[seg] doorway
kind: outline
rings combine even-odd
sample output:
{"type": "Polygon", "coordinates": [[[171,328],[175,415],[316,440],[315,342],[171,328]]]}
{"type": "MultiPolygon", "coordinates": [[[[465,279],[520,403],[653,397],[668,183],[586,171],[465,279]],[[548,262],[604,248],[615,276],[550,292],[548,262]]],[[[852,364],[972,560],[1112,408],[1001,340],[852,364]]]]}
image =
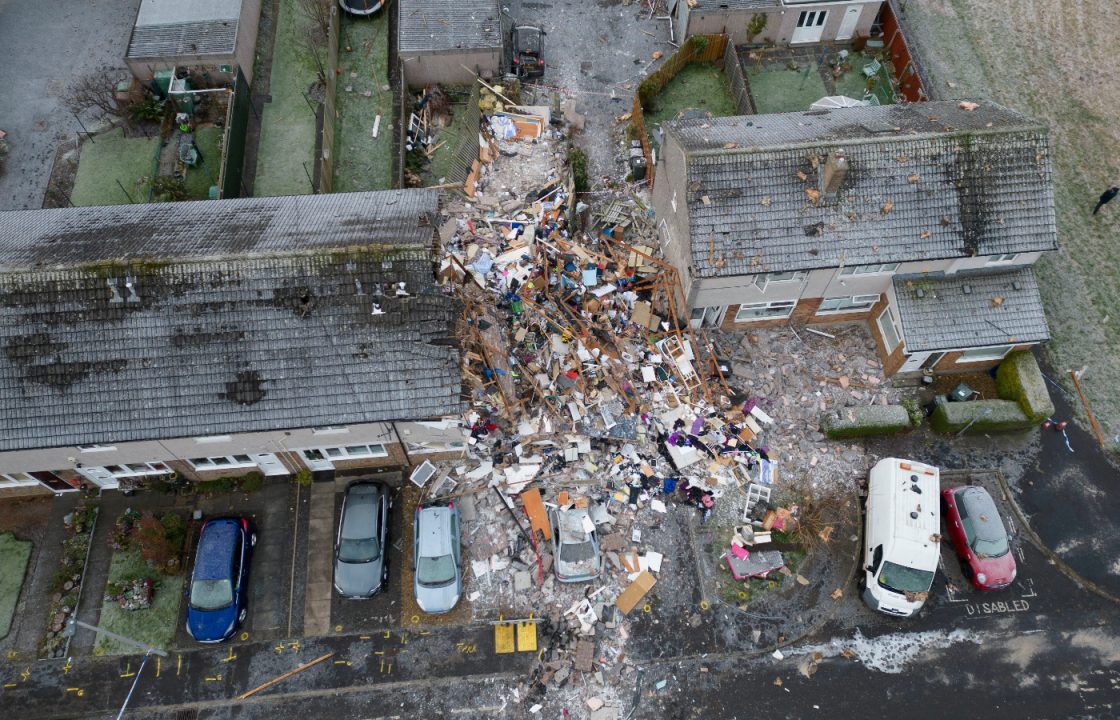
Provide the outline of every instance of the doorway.
{"type": "Polygon", "coordinates": [[[251,457],[263,474],[267,477],[282,476],[290,474],[288,469],[279,459],[275,454],[269,453],[253,453],[251,457]]]}
{"type": "Polygon", "coordinates": [[[791,44],[819,42],[823,34],[824,26],[828,14],[827,10],[800,11],[794,32],[791,39],[791,44]]]}
{"type": "Polygon", "coordinates": [[[841,22],[836,38],[838,41],[851,39],[854,35],[857,24],[862,11],[862,6],[852,6],[847,8],[841,22]]]}
{"type": "Polygon", "coordinates": [[[927,371],[933,368],[941,359],[945,354],[944,352],[932,351],[920,352],[907,356],[906,360],[900,368],[898,372],[908,372],[927,371]]]}

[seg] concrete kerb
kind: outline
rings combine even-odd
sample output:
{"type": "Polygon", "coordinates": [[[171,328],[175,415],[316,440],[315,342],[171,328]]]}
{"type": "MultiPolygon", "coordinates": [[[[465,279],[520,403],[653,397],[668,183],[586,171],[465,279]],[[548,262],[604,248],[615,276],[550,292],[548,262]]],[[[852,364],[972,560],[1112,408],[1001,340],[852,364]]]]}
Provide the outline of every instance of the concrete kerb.
{"type": "Polygon", "coordinates": [[[1120,605],[1120,598],[1093,582],[1081,576],[1052,550],[1046,546],[1030,525],[1026,516],[1016,501],[1001,471],[997,467],[986,472],[992,472],[995,476],[1006,500],[1029,539],[1059,570],[1076,584],[1105,599],[1120,605]]]}
{"type": "MultiPolygon", "coordinates": [[[[763,648],[725,653],[709,653],[694,655],[650,659],[641,661],[647,665],[660,665],[669,663],[707,659],[741,659],[757,657],[770,654],[777,650],[796,644],[818,632],[835,616],[838,603],[834,603],[831,609],[818,621],[799,634],[763,648]]],[[[857,489],[853,494],[856,501],[857,513],[857,539],[849,570],[845,575],[843,587],[851,585],[859,566],[861,551],[864,539],[864,512],[859,493],[857,489]]],[[[700,557],[696,549],[696,540],[692,524],[689,523],[689,538],[695,562],[700,563],[700,557]]],[[[707,601],[724,605],[739,613],[738,607],[729,606],[719,597],[707,601]]]]}

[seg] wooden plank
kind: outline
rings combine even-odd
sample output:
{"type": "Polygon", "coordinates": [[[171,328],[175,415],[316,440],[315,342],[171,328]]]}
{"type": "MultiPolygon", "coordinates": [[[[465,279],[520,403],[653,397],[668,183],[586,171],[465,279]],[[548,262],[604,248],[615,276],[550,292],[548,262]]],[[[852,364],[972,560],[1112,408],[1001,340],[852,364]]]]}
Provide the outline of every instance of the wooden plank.
{"type": "Polygon", "coordinates": [[[263,690],[292,676],[324,661],[336,654],[332,652],[323,655],[315,659],[281,675],[246,692],[236,697],[239,701],[247,698],[262,690],[263,690]]]}
{"type": "Polygon", "coordinates": [[[635,579],[619,596],[616,601],[616,606],[623,614],[627,614],[634,609],[656,583],[656,578],[648,571],[643,571],[635,579]]]}
{"type": "Polygon", "coordinates": [[[530,520],[532,531],[540,530],[548,540],[552,538],[552,531],[546,510],[543,503],[539,489],[534,488],[520,492],[520,497],[523,503],[525,511],[530,520]]]}

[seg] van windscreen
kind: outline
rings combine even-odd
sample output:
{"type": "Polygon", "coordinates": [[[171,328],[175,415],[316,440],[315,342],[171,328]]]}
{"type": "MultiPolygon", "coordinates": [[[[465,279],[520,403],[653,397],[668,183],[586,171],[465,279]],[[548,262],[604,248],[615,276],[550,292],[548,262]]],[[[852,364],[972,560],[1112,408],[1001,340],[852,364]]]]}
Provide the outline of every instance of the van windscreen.
{"type": "Polygon", "coordinates": [[[889,561],[884,561],[878,580],[879,584],[885,588],[900,593],[919,593],[928,592],[932,584],[935,573],[931,571],[927,571],[910,568],[893,563],[889,561]]]}

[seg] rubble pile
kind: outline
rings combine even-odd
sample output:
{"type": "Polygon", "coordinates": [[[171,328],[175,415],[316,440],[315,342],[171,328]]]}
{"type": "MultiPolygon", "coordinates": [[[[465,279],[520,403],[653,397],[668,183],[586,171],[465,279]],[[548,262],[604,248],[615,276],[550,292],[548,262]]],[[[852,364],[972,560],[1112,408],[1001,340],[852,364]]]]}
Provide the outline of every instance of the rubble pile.
{"type": "Polygon", "coordinates": [[[517,703],[575,687],[598,715],[606,718],[634,677],[624,648],[633,614],[647,613],[659,575],[675,560],[653,541],[670,512],[693,512],[697,522],[734,523],[732,538],[719,557],[738,580],[784,570],[781,551],[767,549],[771,531],[796,526],[798,510],[771,503],[771,489],[788,476],[807,479],[812,487],[849,487],[869,464],[856,452],[827,441],[817,430],[819,412],[847,404],[894,403],[894,391],[883,386],[873,347],[857,328],[828,333],[777,328],[714,335],[691,325],[676,268],[660,258],[658,236],[647,196],[638,194],[604,203],[596,213],[577,198],[565,162],[566,137],[553,124],[548,108],[514,106],[495,92],[485,96],[483,146],[464,196],[446,203],[440,279],[462,302],[462,370],[471,408],[464,416],[465,458],[440,464],[425,488],[427,501],[454,499],[462,513],[468,596],[477,619],[536,622],[541,651],[535,677],[514,692],[517,703]]]}

